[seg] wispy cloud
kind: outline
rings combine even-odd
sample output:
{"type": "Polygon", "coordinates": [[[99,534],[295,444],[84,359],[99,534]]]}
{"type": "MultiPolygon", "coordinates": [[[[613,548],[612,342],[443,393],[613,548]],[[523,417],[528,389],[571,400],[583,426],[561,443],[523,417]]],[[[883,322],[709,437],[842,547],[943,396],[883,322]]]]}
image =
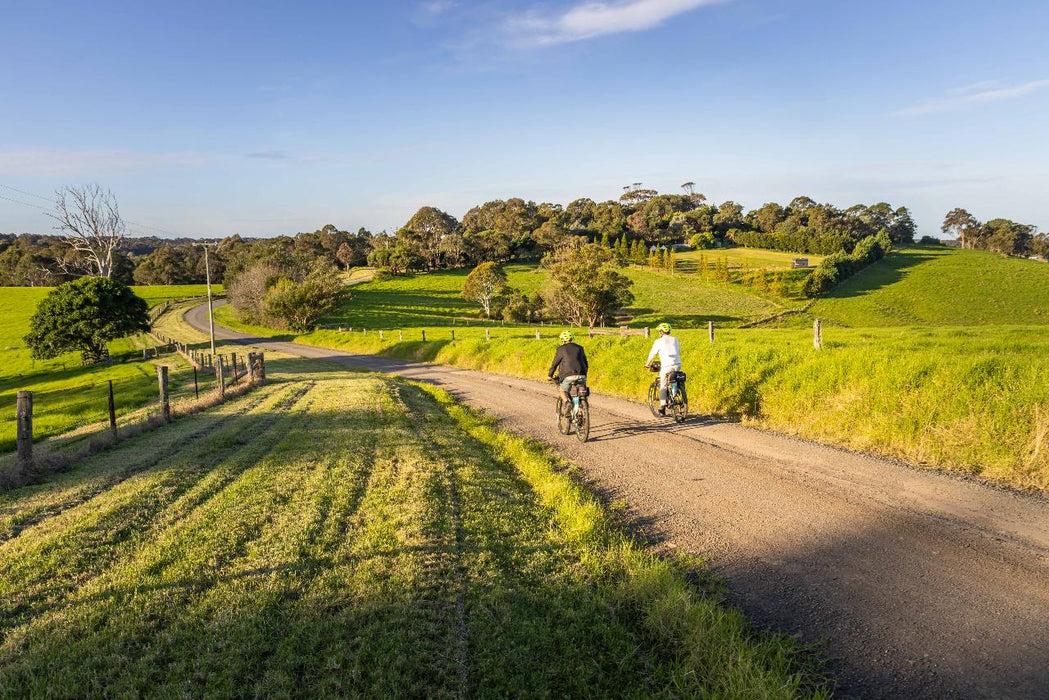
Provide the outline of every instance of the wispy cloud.
{"type": "Polygon", "coordinates": [[[457,7],[459,3],[455,0],[429,0],[417,4],[411,14],[410,18],[413,23],[422,26],[428,26],[434,24],[457,7]]]}
{"type": "Polygon", "coordinates": [[[0,175],[55,177],[84,176],[96,177],[100,175],[169,168],[198,167],[205,165],[209,160],[193,153],[146,153],[133,151],[104,149],[92,150],[67,150],[36,148],[0,150],[0,175]]]}
{"type": "Polygon", "coordinates": [[[279,151],[263,151],[259,152],[254,152],[245,154],[246,158],[254,159],[277,160],[287,160],[292,158],[289,154],[279,151]]]}
{"type": "Polygon", "coordinates": [[[923,115],[957,110],[976,105],[1020,98],[1049,87],[1049,79],[1042,79],[1014,85],[1004,85],[998,81],[984,81],[946,91],[944,96],[920,100],[910,106],[893,111],[892,115],[899,116],[923,115]]]}
{"type": "Polygon", "coordinates": [[[564,11],[535,10],[508,18],[505,28],[518,44],[537,46],[551,45],[583,40],[616,33],[641,31],[656,27],[673,17],[700,7],[719,3],[727,0],[621,0],[617,2],[584,2],[564,11]]]}

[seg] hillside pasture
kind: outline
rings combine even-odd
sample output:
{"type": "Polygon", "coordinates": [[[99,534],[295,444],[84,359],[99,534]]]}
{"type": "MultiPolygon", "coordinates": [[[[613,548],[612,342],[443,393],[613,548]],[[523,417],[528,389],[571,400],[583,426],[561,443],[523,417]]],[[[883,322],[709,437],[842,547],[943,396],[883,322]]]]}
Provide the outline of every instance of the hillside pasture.
{"type": "Polygon", "coordinates": [[[1014,325],[1049,324],[1049,263],[1004,257],[990,252],[929,246],[908,248],[897,251],[846,280],[812,305],[811,315],[855,327],[915,326],[1014,325]]]}
{"type": "MultiPolygon", "coordinates": [[[[439,328],[448,326],[491,325],[478,317],[479,305],[461,297],[460,293],[469,268],[390,277],[354,285],[351,290],[351,297],[325,318],[324,323],[350,327],[378,329],[439,328]]],[[[711,283],[696,276],[678,275],[641,268],[623,268],[621,272],[632,280],[635,302],[621,312],[622,322],[634,325],[654,325],[664,320],[683,326],[700,326],[711,320],[726,325],[735,325],[773,313],[782,308],[777,303],[750,293],[735,285],[711,283]]],[[[549,274],[535,265],[513,264],[505,266],[510,286],[531,293],[544,290],[549,274]]],[[[235,314],[229,308],[219,311],[219,318],[228,325],[237,326],[235,314]]]]}
{"type": "MultiPolygon", "coordinates": [[[[142,348],[155,346],[154,341],[144,334],[112,342],[109,347],[114,356],[123,356],[122,361],[107,365],[83,366],[78,353],[68,353],[52,360],[33,360],[21,339],[29,330],[30,320],[40,300],[49,292],[50,288],[0,287],[0,453],[14,449],[16,428],[15,411],[17,391],[24,390],[34,391],[34,436],[38,439],[57,435],[72,429],[106,420],[108,416],[108,382],[113,380],[116,411],[121,416],[157,398],[156,362],[143,362],[139,353],[142,348]]],[[[131,288],[152,307],[172,299],[197,296],[206,293],[204,285],[180,285],[176,286],[141,286],[131,288]]],[[[167,356],[159,361],[172,367],[169,381],[173,394],[192,392],[192,372],[188,365],[176,356],[167,356]]]]}
{"type": "Polygon", "coordinates": [[[731,247],[700,250],[692,250],[676,254],[678,265],[685,271],[696,271],[702,255],[706,257],[709,266],[723,259],[728,265],[733,267],[746,265],[752,268],[757,268],[778,270],[791,268],[792,261],[797,258],[808,258],[810,266],[818,265],[825,256],[812,254],[784,252],[744,247],[731,247]]]}

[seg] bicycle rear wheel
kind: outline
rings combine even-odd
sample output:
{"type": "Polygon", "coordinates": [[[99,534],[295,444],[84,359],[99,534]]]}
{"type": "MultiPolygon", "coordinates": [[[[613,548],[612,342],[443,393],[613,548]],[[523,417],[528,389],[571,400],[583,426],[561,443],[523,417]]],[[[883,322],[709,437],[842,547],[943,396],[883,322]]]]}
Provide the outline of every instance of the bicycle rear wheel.
{"type": "Polygon", "coordinates": [[[588,438],[590,429],[590,423],[588,403],[585,398],[581,398],[579,404],[578,411],[576,417],[576,437],[581,442],[586,442],[588,438]]]}
{"type": "Polygon", "coordinates": [[[648,395],[648,403],[652,416],[657,418],[660,417],[659,410],[659,382],[658,379],[650,385],[648,395]]]}
{"type": "Polygon", "coordinates": [[[676,422],[681,423],[688,417],[688,406],[687,393],[683,384],[678,387],[678,395],[675,399],[673,406],[674,418],[676,422]]]}

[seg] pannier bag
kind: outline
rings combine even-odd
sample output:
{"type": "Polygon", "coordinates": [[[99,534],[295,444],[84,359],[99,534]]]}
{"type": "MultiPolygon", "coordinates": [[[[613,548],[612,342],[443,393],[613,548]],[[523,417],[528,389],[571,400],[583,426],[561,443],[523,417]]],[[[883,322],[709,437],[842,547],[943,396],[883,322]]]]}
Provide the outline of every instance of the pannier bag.
{"type": "Polygon", "coordinates": [[[675,382],[684,383],[686,380],[686,373],[682,371],[676,371],[671,375],[670,380],[675,382]]]}
{"type": "Polygon", "coordinates": [[[571,386],[570,395],[576,397],[589,397],[590,393],[589,387],[585,385],[579,384],[575,384],[571,386]]]}

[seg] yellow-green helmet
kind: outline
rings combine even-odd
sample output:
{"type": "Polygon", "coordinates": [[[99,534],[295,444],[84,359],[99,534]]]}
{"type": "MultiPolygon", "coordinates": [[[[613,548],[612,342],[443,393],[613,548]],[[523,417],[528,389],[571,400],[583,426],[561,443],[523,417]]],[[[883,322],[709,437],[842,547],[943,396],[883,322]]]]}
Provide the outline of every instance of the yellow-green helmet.
{"type": "Polygon", "coordinates": [[[562,343],[566,343],[574,341],[574,335],[572,331],[567,330],[560,333],[559,338],[562,343]]]}
{"type": "Polygon", "coordinates": [[[663,322],[658,325],[657,330],[665,334],[671,334],[671,327],[669,323],[663,322]]]}

